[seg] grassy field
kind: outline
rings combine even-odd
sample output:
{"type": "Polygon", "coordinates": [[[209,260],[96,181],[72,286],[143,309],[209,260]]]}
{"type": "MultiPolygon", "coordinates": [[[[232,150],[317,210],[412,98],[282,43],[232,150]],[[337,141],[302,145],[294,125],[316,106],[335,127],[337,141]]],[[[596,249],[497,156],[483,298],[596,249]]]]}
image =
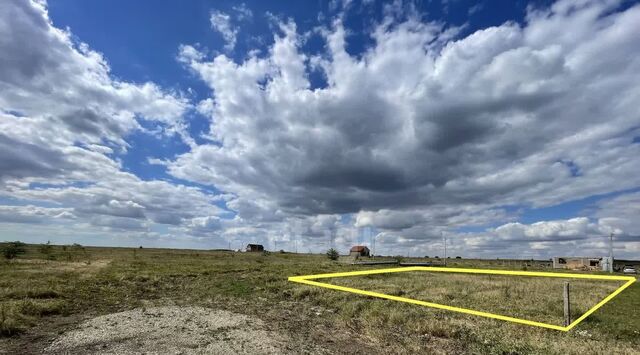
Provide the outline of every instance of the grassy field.
{"type": "MultiPolygon", "coordinates": [[[[408,298],[503,315],[562,326],[563,322],[563,286],[565,279],[535,277],[444,273],[436,272],[414,271],[408,272],[351,277],[329,278],[318,281],[354,288],[408,298]]],[[[622,285],[625,281],[611,281],[567,279],[570,283],[571,296],[570,300],[572,319],[576,319],[622,285]]]]}
{"type": "MultiPolygon", "coordinates": [[[[527,326],[296,284],[287,281],[287,276],[346,271],[363,268],[329,260],[323,255],[240,253],[213,251],[72,247],[55,246],[46,252],[37,246],[27,246],[27,252],[10,261],[0,261],[0,353],[37,353],[58,335],[86,319],[135,308],[170,305],[210,307],[255,316],[303,343],[313,344],[334,353],[535,353],[622,353],[635,354],[640,352],[640,284],[636,283],[568,333],[527,326]]],[[[333,283],[383,292],[546,322],[560,324],[562,316],[561,280],[554,280],[462,275],[424,274],[413,273],[327,280],[333,283]]],[[[617,285],[609,282],[572,281],[573,307],[575,314],[586,310],[617,285]]],[[[542,264],[529,261],[516,262],[452,259],[448,265],[460,267],[505,268],[534,270],[543,268],[542,264]]]]}

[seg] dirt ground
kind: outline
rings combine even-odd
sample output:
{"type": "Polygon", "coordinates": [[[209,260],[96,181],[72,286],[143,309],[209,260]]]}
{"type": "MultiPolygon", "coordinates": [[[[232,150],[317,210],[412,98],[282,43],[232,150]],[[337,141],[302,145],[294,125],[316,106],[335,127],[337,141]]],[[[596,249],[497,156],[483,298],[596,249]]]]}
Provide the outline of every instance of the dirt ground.
{"type": "Polygon", "coordinates": [[[144,308],[97,317],[84,322],[56,338],[43,352],[50,354],[228,354],[290,354],[303,352],[316,354],[323,353],[319,348],[309,348],[307,344],[304,349],[296,348],[295,343],[288,336],[271,330],[263,321],[244,315],[200,307],[189,307],[167,306],[168,307],[144,308]]]}

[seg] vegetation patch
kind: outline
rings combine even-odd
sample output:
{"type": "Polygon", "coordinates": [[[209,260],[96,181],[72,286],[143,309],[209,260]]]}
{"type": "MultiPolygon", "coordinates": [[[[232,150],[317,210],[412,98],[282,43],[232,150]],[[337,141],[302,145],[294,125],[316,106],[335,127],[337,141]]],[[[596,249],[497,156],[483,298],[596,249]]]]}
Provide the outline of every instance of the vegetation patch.
{"type": "MultiPolygon", "coordinates": [[[[76,248],[74,260],[68,262],[65,255],[73,248],[53,245],[47,255],[36,245],[25,245],[26,252],[13,259],[0,262],[0,348],[10,353],[40,352],[62,333],[75,328],[67,323],[69,319],[83,320],[124,312],[170,306],[195,307],[239,313],[262,322],[270,329],[275,329],[299,349],[309,348],[309,353],[323,348],[327,353],[409,354],[414,353],[576,354],[581,353],[638,353],[640,348],[640,318],[633,315],[640,307],[640,285],[634,284],[568,333],[536,328],[467,315],[334,291],[288,282],[287,276],[374,269],[378,266],[359,267],[330,260],[326,255],[279,253],[269,254],[135,248],[76,248]]],[[[508,282],[497,277],[483,279],[441,278],[437,275],[407,275],[395,279],[359,278],[351,285],[412,297],[477,307],[496,312],[504,305],[516,306],[534,298],[543,305],[532,309],[518,308],[524,317],[538,317],[547,313],[557,321],[562,308],[557,303],[561,293],[556,284],[508,282]],[[544,291],[550,294],[549,303],[534,295],[544,291]]],[[[449,266],[460,267],[519,270],[526,265],[529,270],[546,270],[543,262],[452,259],[449,266]]],[[[573,295],[577,301],[581,293],[594,294],[600,291],[588,284],[575,284],[573,295]]],[[[427,262],[435,259],[413,258],[407,262],[427,262]]],[[[582,306],[577,302],[572,308],[578,313],[582,306]]],[[[585,309],[594,301],[585,300],[585,309]]]]}

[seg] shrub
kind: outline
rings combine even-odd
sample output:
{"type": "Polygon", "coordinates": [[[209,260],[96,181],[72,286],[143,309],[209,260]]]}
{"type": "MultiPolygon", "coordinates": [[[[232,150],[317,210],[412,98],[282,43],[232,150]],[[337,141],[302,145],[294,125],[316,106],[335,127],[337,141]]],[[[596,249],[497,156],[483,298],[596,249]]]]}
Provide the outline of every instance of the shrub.
{"type": "Polygon", "coordinates": [[[62,300],[57,300],[37,301],[26,298],[17,304],[17,311],[23,315],[36,316],[40,317],[44,316],[60,314],[67,314],[67,307],[66,303],[62,300]]]}
{"type": "Polygon", "coordinates": [[[16,257],[18,255],[23,254],[26,252],[25,245],[24,243],[17,241],[13,242],[9,242],[5,244],[2,248],[2,252],[3,256],[7,259],[12,259],[16,257]]]}
{"type": "Polygon", "coordinates": [[[16,335],[22,333],[25,329],[20,325],[18,323],[11,313],[9,313],[4,304],[0,304],[0,337],[11,336],[16,335]]]}
{"type": "Polygon", "coordinates": [[[84,248],[81,244],[75,243],[73,243],[71,247],[74,250],[78,250],[76,251],[83,250],[84,250],[84,248]]]}
{"type": "Polygon", "coordinates": [[[338,251],[333,248],[332,248],[328,250],[326,254],[329,259],[332,260],[336,260],[339,258],[339,254],[338,251]]]}
{"type": "Polygon", "coordinates": [[[48,240],[46,244],[41,244],[39,248],[40,253],[41,253],[47,256],[50,256],[52,252],[53,248],[53,247],[50,242],[48,240]]]}

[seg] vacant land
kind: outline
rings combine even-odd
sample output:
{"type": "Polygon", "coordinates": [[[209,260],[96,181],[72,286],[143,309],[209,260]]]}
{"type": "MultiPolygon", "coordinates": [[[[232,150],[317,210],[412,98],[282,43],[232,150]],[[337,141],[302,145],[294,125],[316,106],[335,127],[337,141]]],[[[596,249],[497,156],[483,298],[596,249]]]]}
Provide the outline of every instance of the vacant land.
{"type": "MultiPolygon", "coordinates": [[[[44,352],[97,353],[120,352],[154,351],[153,344],[173,344],[188,353],[473,353],[638,353],[640,349],[640,284],[635,284],[568,333],[531,327],[292,283],[287,281],[288,276],[354,270],[355,266],[328,260],[325,256],[272,253],[236,253],[220,251],[63,247],[55,246],[48,250],[29,245],[26,253],[13,260],[0,262],[0,353],[40,353],[44,352]]],[[[355,287],[559,324],[562,319],[559,281],[515,279],[493,276],[408,274],[329,280],[355,287]]],[[[581,281],[572,283],[574,313],[584,311],[616,285],[608,282],[581,281]]],[[[452,260],[451,266],[492,268],[535,269],[543,266],[536,262],[452,260]]]]}
{"type": "Polygon", "coordinates": [[[321,279],[317,281],[391,295],[470,309],[562,326],[563,320],[563,290],[565,281],[569,281],[571,294],[570,301],[572,319],[576,319],[622,285],[625,281],[611,281],[514,276],[413,271],[407,272],[321,279]]]}

